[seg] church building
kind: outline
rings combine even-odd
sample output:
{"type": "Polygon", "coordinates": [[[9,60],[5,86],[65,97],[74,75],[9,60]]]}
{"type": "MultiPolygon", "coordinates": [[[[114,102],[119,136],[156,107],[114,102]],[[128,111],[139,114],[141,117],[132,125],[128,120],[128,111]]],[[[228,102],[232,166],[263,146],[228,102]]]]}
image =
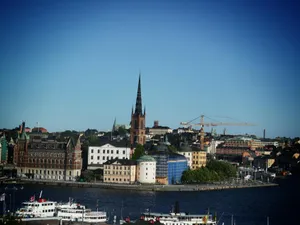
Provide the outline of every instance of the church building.
{"type": "Polygon", "coordinates": [[[135,111],[132,107],[131,120],[130,139],[130,141],[131,145],[138,144],[144,145],[146,140],[145,135],[146,130],[145,127],[145,123],[146,113],[144,108],[144,112],[142,112],[142,105],[141,86],[141,76],[139,76],[138,86],[137,93],[135,109],[135,111]]]}

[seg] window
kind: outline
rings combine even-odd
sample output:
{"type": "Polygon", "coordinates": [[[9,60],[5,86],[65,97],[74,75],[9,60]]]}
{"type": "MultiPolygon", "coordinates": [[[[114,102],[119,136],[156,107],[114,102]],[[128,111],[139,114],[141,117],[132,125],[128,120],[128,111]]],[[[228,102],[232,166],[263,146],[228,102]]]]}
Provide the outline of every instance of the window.
{"type": "Polygon", "coordinates": [[[109,160],[109,156],[107,156],[107,160],[109,160]]]}
{"type": "Polygon", "coordinates": [[[69,171],[69,175],[71,176],[71,171],[69,171]]]}
{"type": "Polygon", "coordinates": [[[105,156],[103,156],[103,160],[105,160],[105,156]]]}
{"type": "Polygon", "coordinates": [[[93,156],[91,156],[91,160],[93,160],[93,156]]]}
{"type": "Polygon", "coordinates": [[[125,154],[125,150],[123,150],[123,154],[125,154]]]}
{"type": "Polygon", "coordinates": [[[100,158],[100,156],[97,156],[97,160],[101,159],[100,158]]]}
{"type": "Polygon", "coordinates": [[[111,150],[111,154],[113,154],[113,150],[111,150]]]}
{"type": "Polygon", "coordinates": [[[100,153],[100,150],[98,148],[98,153],[100,153]]]}
{"type": "Polygon", "coordinates": [[[93,153],[93,149],[91,149],[91,153],[93,153]]]}
{"type": "Polygon", "coordinates": [[[119,154],[119,150],[117,150],[116,154],[119,154]]]}

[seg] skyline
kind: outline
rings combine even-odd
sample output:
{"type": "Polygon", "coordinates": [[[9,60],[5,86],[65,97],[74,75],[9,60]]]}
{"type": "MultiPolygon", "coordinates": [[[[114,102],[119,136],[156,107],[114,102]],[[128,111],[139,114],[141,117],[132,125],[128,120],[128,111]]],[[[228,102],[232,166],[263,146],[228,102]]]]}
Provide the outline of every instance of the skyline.
{"type": "MultiPolygon", "coordinates": [[[[146,127],[152,127],[154,120],[158,120],[160,125],[175,128],[180,127],[180,122],[189,121],[203,114],[213,119],[206,122],[245,122],[257,124],[253,127],[226,126],[229,134],[246,133],[261,136],[266,128],[266,137],[284,136],[289,137],[300,136],[299,120],[297,114],[300,108],[296,101],[300,95],[299,86],[300,57],[299,2],[291,1],[168,1],[81,1],[0,1],[0,28],[3,32],[0,38],[0,70],[2,87],[0,91],[2,107],[0,122],[0,128],[15,128],[23,119],[30,128],[35,127],[36,123],[52,132],[67,130],[84,130],[91,128],[102,130],[110,130],[116,117],[118,124],[129,124],[132,106],[135,106],[139,73],[141,73],[142,102],[146,109],[146,127]]],[[[216,127],[218,133],[222,133],[224,127],[216,127]]],[[[210,131],[211,127],[205,127],[205,131],[210,131]]]]}

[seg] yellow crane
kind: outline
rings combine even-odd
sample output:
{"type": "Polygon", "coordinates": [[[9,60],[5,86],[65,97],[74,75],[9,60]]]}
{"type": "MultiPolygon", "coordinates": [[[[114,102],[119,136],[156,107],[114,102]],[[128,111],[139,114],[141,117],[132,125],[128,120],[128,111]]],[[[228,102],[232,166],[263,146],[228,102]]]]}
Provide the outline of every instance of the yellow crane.
{"type": "Polygon", "coordinates": [[[188,122],[180,122],[180,124],[186,127],[187,126],[198,126],[202,127],[200,129],[200,149],[203,150],[204,148],[204,135],[205,137],[204,126],[210,127],[208,126],[255,126],[255,124],[247,123],[231,123],[225,122],[209,123],[205,123],[204,120],[204,115],[201,115],[200,118],[200,123],[191,124],[193,123],[190,123],[199,118],[199,117],[188,122]]]}

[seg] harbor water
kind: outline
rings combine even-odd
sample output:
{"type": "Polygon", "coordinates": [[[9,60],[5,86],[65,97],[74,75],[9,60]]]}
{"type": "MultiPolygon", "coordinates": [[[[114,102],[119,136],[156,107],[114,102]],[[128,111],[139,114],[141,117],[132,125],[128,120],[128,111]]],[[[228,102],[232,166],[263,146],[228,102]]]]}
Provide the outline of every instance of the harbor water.
{"type": "MultiPolygon", "coordinates": [[[[212,191],[186,192],[162,192],[125,190],[113,190],[98,188],[85,188],[57,186],[6,184],[1,185],[1,192],[6,194],[5,204],[6,210],[13,211],[20,207],[23,201],[28,201],[31,196],[35,195],[37,199],[41,190],[44,198],[57,201],[68,201],[70,197],[94,210],[106,210],[112,224],[114,216],[119,220],[121,216],[124,217],[128,216],[133,219],[138,218],[141,212],[146,212],[148,211],[169,213],[176,200],[180,206],[180,211],[195,214],[204,214],[208,211],[212,214],[217,214],[217,218],[220,219],[220,224],[231,224],[233,219],[234,224],[239,225],[259,225],[267,224],[268,219],[270,225],[299,225],[300,221],[298,215],[300,207],[300,177],[291,176],[285,179],[277,180],[280,186],[253,188],[235,189],[212,191]]],[[[3,202],[0,202],[0,209],[3,213],[3,202]]]]}

